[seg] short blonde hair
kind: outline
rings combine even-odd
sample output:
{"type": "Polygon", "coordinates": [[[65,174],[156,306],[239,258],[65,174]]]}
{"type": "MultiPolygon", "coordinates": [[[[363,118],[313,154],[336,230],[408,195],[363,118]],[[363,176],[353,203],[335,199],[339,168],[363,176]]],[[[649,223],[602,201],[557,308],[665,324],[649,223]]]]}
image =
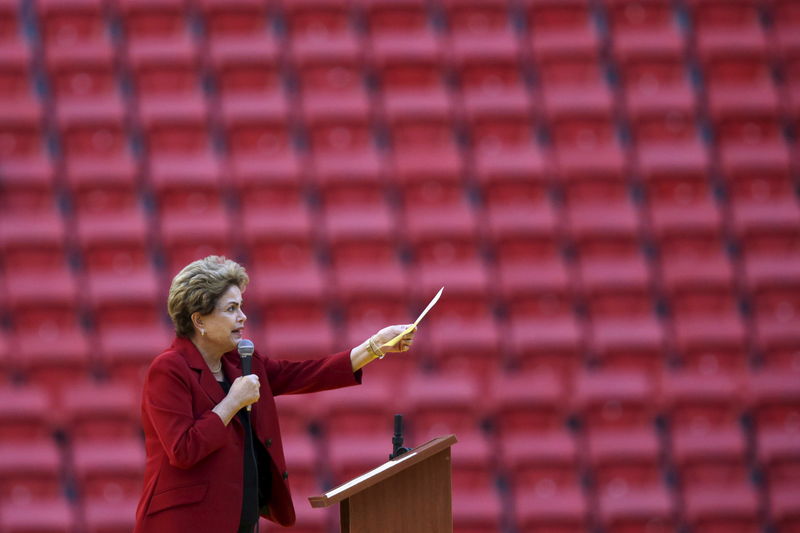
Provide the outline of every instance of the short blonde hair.
{"type": "Polygon", "coordinates": [[[203,259],[192,262],[181,270],[173,279],[170,287],[167,305],[169,314],[175,328],[176,334],[181,337],[190,337],[194,331],[194,327],[191,317],[193,313],[198,312],[203,315],[211,313],[214,309],[220,297],[233,285],[244,291],[249,281],[249,277],[243,267],[237,263],[222,256],[208,256],[203,259]]]}

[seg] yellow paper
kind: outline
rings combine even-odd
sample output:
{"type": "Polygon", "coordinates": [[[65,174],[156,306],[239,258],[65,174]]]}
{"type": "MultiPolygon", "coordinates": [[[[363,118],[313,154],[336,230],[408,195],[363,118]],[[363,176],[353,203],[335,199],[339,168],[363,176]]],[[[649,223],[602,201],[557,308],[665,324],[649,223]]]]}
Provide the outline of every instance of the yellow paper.
{"type": "Polygon", "coordinates": [[[395,346],[403,337],[415,329],[421,320],[438,301],[442,295],[444,287],[442,287],[414,322],[413,324],[400,334],[386,343],[382,345],[382,348],[391,347],[395,346]]]}

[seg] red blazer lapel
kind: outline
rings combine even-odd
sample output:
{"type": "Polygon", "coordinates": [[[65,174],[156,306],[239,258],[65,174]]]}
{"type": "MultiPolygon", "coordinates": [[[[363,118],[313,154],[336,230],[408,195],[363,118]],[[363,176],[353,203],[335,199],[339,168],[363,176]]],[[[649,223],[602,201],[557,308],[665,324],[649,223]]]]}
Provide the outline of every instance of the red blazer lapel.
{"type": "Polygon", "coordinates": [[[214,376],[197,348],[189,339],[183,338],[175,338],[174,347],[183,354],[189,367],[199,372],[199,382],[200,386],[203,390],[211,399],[216,404],[223,400],[225,396],[224,391],[214,376]]]}

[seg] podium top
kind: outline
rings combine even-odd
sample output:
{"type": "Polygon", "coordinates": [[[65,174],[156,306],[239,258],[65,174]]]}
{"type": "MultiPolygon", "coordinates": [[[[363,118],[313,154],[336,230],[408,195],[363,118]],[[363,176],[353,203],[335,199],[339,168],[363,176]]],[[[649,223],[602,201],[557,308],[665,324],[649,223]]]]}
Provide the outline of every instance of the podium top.
{"type": "Polygon", "coordinates": [[[458,442],[454,434],[437,438],[411,450],[400,456],[387,462],[364,474],[332,489],[322,495],[309,497],[309,501],[312,507],[316,508],[327,507],[346,499],[390,477],[403,470],[421,462],[458,442]]]}

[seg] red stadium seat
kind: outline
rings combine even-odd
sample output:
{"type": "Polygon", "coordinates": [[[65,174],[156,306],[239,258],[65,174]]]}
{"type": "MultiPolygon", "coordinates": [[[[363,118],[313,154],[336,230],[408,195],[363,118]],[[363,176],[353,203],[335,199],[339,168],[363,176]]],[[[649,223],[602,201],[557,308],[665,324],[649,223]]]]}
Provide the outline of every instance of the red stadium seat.
{"type": "Polygon", "coordinates": [[[145,144],[152,157],[186,155],[198,155],[207,149],[209,144],[208,119],[208,108],[201,94],[187,90],[186,94],[159,96],[144,100],[140,103],[139,116],[144,130],[145,144]]]}
{"type": "Polygon", "coordinates": [[[797,529],[800,522],[800,512],[798,512],[798,498],[800,495],[800,490],[796,484],[785,486],[772,487],[769,492],[769,507],[768,511],[770,516],[780,531],[792,531],[797,529]]]}
{"type": "Polygon", "coordinates": [[[0,5],[0,41],[12,40],[16,38],[20,28],[20,14],[17,4],[12,0],[5,0],[0,5]]]}
{"type": "Polygon", "coordinates": [[[198,258],[213,254],[231,256],[232,245],[231,241],[233,220],[221,207],[211,205],[203,209],[184,211],[169,211],[162,214],[160,224],[160,234],[167,258],[168,272],[171,276],[178,272],[182,267],[198,258]]]}
{"type": "Polygon", "coordinates": [[[52,212],[55,207],[55,190],[54,169],[52,161],[44,154],[39,155],[19,160],[0,161],[0,172],[3,176],[3,194],[0,200],[0,207],[3,213],[39,213],[52,212]]]}
{"type": "Polygon", "coordinates": [[[233,96],[222,99],[221,115],[227,138],[229,151],[234,157],[264,155],[277,156],[290,152],[290,138],[288,126],[288,105],[280,93],[272,92],[267,99],[265,94],[257,94],[247,97],[233,96]]]}
{"type": "Polygon", "coordinates": [[[95,327],[101,329],[112,328],[118,325],[132,325],[157,321],[161,314],[160,279],[156,272],[149,268],[137,268],[122,272],[96,273],[89,276],[86,282],[88,303],[92,312],[95,327]]]}
{"type": "Polygon", "coordinates": [[[473,151],[475,173],[485,200],[490,204],[496,203],[502,205],[509,201],[540,200],[545,193],[549,182],[548,167],[543,151],[536,144],[530,143],[512,147],[504,146],[478,146],[473,151]]]}
{"type": "MultiPolygon", "coordinates": [[[[308,401],[308,397],[304,395],[282,395],[276,398],[276,406],[281,422],[282,433],[286,438],[306,436],[310,428],[319,423],[319,404],[308,401]]],[[[263,347],[259,346],[259,352],[265,353],[263,347]]]]}
{"type": "Polygon", "coordinates": [[[661,283],[669,302],[677,308],[692,310],[706,310],[710,307],[718,309],[717,303],[728,303],[733,292],[734,282],[734,266],[731,260],[722,249],[721,240],[712,234],[707,239],[705,235],[695,235],[693,240],[679,235],[674,238],[670,237],[662,241],[661,254],[661,283]]]}
{"type": "Polygon", "coordinates": [[[251,0],[228,1],[212,0],[203,0],[200,5],[206,30],[213,43],[225,43],[245,38],[259,39],[267,30],[269,22],[267,8],[263,3],[251,0]]]}
{"type": "Polygon", "coordinates": [[[639,531],[643,530],[657,532],[663,532],[674,531],[677,525],[676,506],[669,492],[661,485],[656,484],[629,492],[608,491],[600,496],[599,503],[599,513],[605,530],[610,532],[639,531]]]}
{"type": "Polygon", "coordinates": [[[333,477],[332,481],[336,485],[346,482],[385,463],[392,452],[392,443],[390,434],[383,435],[371,434],[367,436],[342,435],[334,434],[327,439],[327,453],[328,465],[333,477]]]}
{"type": "MultiPolygon", "coordinates": [[[[268,33],[242,34],[223,34],[213,35],[213,21],[212,23],[212,35],[207,57],[220,94],[223,99],[233,98],[237,95],[273,95],[281,93],[281,75],[277,63],[279,44],[275,38],[268,33]]],[[[206,8],[211,13],[216,10],[231,7],[233,11],[239,8],[233,2],[221,2],[213,6],[207,4],[206,8]]],[[[263,6],[250,2],[249,8],[261,10],[263,6]]],[[[258,24],[260,19],[248,19],[249,24],[258,24]]]]}
{"type": "Polygon", "coordinates": [[[4,384],[0,387],[0,422],[0,442],[31,442],[44,440],[50,437],[51,431],[51,399],[46,390],[39,386],[15,386],[4,384]]]}
{"type": "Polygon", "coordinates": [[[186,157],[178,156],[165,156],[151,158],[149,178],[157,197],[159,207],[162,213],[182,212],[187,213],[201,213],[206,210],[216,207],[222,200],[221,185],[221,172],[220,163],[211,153],[207,154],[195,154],[186,157]]]}
{"type": "Polygon", "coordinates": [[[49,46],[69,46],[77,43],[91,41],[104,36],[106,30],[102,3],[96,0],[90,1],[78,1],[60,2],[44,0],[38,0],[36,4],[45,43],[49,46]]]}
{"type": "Polygon", "coordinates": [[[139,207],[139,193],[137,185],[137,171],[136,164],[131,154],[127,150],[109,157],[78,157],[70,159],[66,162],[65,177],[71,193],[73,205],[77,214],[114,214],[139,207]]]}
{"type": "MultiPolygon", "coordinates": [[[[459,446],[451,449],[452,473],[451,481],[455,492],[453,500],[457,502],[459,492],[469,493],[474,491],[481,492],[487,488],[493,489],[495,479],[494,472],[494,455],[492,447],[483,434],[476,432],[463,432],[457,436],[459,446]]],[[[482,520],[492,520],[487,516],[480,512],[482,520]]],[[[424,440],[420,439],[418,443],[422,444],[424,440]]]]}
{"type": "Polygon", "coordinates": [[[25,92],[24,94],[15,98],[5,98],[0,103],[0,136],[3,140],[0,150],[0,155],[4,160],[15,161],[22,161],[34,158],[44,153],[44,146],[42,135],[44,126],[41,103],[25,92]]]}
{"type": "Polygon", "coordinates": [[[34,500],[23,503],[8,502],[0,507],[0,526],[4,532],[15,533],[27,533],[31,532],[42,533],[71,533],[78,525],[77,511],[64,497],[59,497],[34,500]]]}
{"type": "Polygon", "coordinates": [[[578,485],[574,485],[564,488],[555,488],[548,486],[517,491],[514,496],[514,516],[520,532],[525,533],[532,533],[544,530],[568,533],[577,533],[585,531],[589,523],[589,510],[590,506],[587,497],[578,485]]]}
{"type": "Polygon", "coordinates": [[[626,111],[635,124],[644,119],[668,116],[672,112],[684,116],[696,114],[697,103],[694,91],[686,74],[685,66],[682,58],[671,53],[646,53],[640,50],[630,50],[624,56],[617,50],[621,79],[624,89],[624,99],[626,111]]]}
{"type": "Polygon", "coordinates": [[[64,388],[59,404],[59,416],[63,428],[73,443],[80,441],[108,439],[112,440],[138,437],[140,431],[138,390],[126,384],[104,383],[95,383],[87,381],[73,384],[64,388]]]}
{"type": "Polygon", "coordinates": [[[63,269],[55,268],[51,270],[20,270],[16,273],[7,275],[7,306],[12,312],[15,328],[20,332],[37,333],[46,336],[52,334],[57,336],[59,328],[71,328],[75,324],[79,304],[77,281],[70,271],[63,269]]]}
{"type": "Polygon", "coordinates": [[[676,428],[673,432],[671,448],[673,460],[677,467],[678,474],[684,487],[715,487],[719,490],[746,481],[748,476],[745,437],[740,427],[734,425],[729,427],[703,428],[697,427],[685,429],[676,428]]]}
{"type": "Polygon", "coordinates": [[[256,267],[265,266],[275,267],[280,266],[288,267],[311,260],[313,247],[313,224],[311,214],[303,202],[271,206],[267,209],[255,206],[244,209],[242,213],[241,230],[243,240],[249,251],[251,264],[256,267]]]}
{"type": "Polygon", "coordinates": [[[628,316],[606,317],[602,316],[592,319],[590,323],[589,346],[597,358],[597,362],[605,368],[624,369],[649,372],[656,376],[662,370],[667,337],[662,323],[650,314],[644,314],[637,316],[628,316]]]}
{"type": "Polygon", "coordinates": [[[549,0],[527,0],[525,6],[531,38],[531,44],[535,59],[558,54],[571,54],[594,53],[598,50],[600,45],[598,33],[591,16],[589,3],[584,0],[557,1],[549,0]]]}
{"type": "Polygon", "coordinates": [[[491,315],[487,313],[473,318],[442,318],[429,324],[429,341],[428,346],[435,366],[446,372],[461,371],[468,372],[483,382],[500,368],[505,361],[501,348],[501,334],[491,315]]]}
{"type": "Polygon", "coordinates": [[[261,307],[267,321],[291,321],[312,319],[323,315],[329,290],[326,284],[326,274],[317,263],[303,262],[284,266],[273,265],[255,268],[251,277],[252,281],[246,294],[249,301],[261,307]]]}
{"type": "Polygon", "coordinates": [[[424,442],[431,438],[451,433],[471,433],[477,431],[481,411],[475,407],[474,401],[479,391],[478,384],[472,377],[458,373],[446,374],[419,374],[409,377],[402,396],[408,413],[408,429],[415,442],[424,442]]]}
{"type": "Polygon", "coordinates": [[[613,51],[617,57],[628,57],[635,54],[668,54],[680,57],[684,47],[684,39],[676,22],[671,4],[667,1],[660,0],[650,1],[628,0],[607,1],[612,34],[613,51]]]}
{"type": "Polygon", "coordinates": [[[97,359],[102,369],[113,381],[127,383],[138,390],[142,386],[146,370],[152,360],[169,346],[174,333],[160,322],[134,324],[119,324],[114,327],[99,331],[97,336],[98,348],[98,354],[97,359]]]}
{"type": "Polygon", "coordinates": [[[638,251],[637,243],[641,229],[641,217],[639,212],[629,201],[609,199],[605,202],[589,203],[581,205],[570,205],[567,210],[569,232],[578,247],[581,262],[604,261],[636,262],[638,251]]]}
{"type": "Polygon", "coordinates": [[[708,375],[695,372],[664,373],[660,384],[661,396],[661,407],[674,432],[720,428],[727,428],[738,425],[743,409],[741,394],[741,383],[731,376],[722,374],[708,375]]]}
{"type": "Polygon", "coordinates": [[[574,437],[562,429],[555,428],[548,431],[533,433],[522,432],[504,436],[499,443],[499,456],[501,468],[506,474],[516,493],[537,492],[544,496],[557,490],[569,490],[578,485],[578,446],[574,437]]]}
{"type": "Polygon", "coordinates": [[[143,2],[134,0],[117,0],[117,6],[122,16],[123,26],[125,30],[127,39],[134,42],[181,37],[188,31],[186,17],[188,8],[182,0],[148,0],[143,2]]]}
{"type": "Polygon", "coordinates": [[[650,427],[654,413],[654,407],[648,400],[651,393],[652,381],[645,373],[630,371],[610,371],[587,372],[577,375],[575,382],[574,406],[580,414],[586,431],[591,434],[595,431],[633,429],[637,428],[642,429],[650,427]]]}
{"type": "Polygon", "coordinates": [[[797,36],[797,29],[800,28],[800,12],[797,5],[790,0],[778,0],[772,3],[772,18],[774,26],[773,31],[774,40],[776,41],[781,52],[787,54],[793,51],[800,49],[800,41],[797,36]]]}
{"type": "Polygon", "coordinates": [[[233,154],[224,167],[224,171],[229,175],[231,183],[238,194],[240,204],[244,210],[260,210],[269,207],[283,206],[288,203],[299,203],[301,199],[303,181],[301,177],[301,166],[298,155],[287,145],[274,154],[270,154],[268,149],[265,154],[245,154],[239,155],[233,154]]]}
{"type": "Polygon", "coordinates": [[[174,36],[131,41],[127,49],[127,60],[132,73],[133,82],[140,103],[158,102],[169,98],[174,103],[180,103],[181,99],[199,92],[200,82],[198,67],[198,50],[188,34],[178,34],[174,36]]]}
{"type": "Polygon", "coordinates": [[[333,272],[334,280],[333,289],[338,300],[343,303],[348,318],[375,316],[384,317],[389,320],[396,320],[405,314],[409,301],[410,286],[408,273],[399,261],[392,259],[382,261],[368,261],[338,264],[334,266],[333,272]]]}
{"type": "Polygon", "coordinates": [[[425,2],[421,0],[370,0],[364,3],[369,31],[374,34],[379,36],[383,34],[411,33],[426,27],[428,23],[428,15],[425,2]]]}
{"type": "Polygon", "coordinates": [[[23,330],[17,336],[18,355],[14,364],[27,378],[30,383],[44,387],[53,399],[57,398],[61,390],[70,383],[87,378],[92,365],[89,339],[85,332],[78,327],[72,326],[53,327],[45,322],[38,330],[23,330]]]}
{"type": "Polygon", "coordinates": [[[406,236],[420,260],[427,261],[435,261],[449,259],[444,255],[454,255],[460,257],[464,254],[469,252],[477,239],[478,223],[477,212],[465,201],[455,201],[438,205],[407,205],[404,211],[403,224],[406,236]]]}
{"type": "Polygon", "coordinates": [[[4,213],[0,221],[0,243],[4,266],[9,274],[16,272],[57,271],[61,270],[66,263],[65,251],[66,231],[65,223],[58,213],[53,211],[38,212],[4,213]]]}
{"type": "Polygon", "coordinates": [[[572,312],[551,317],[521,317],[511,320],[508,345],[513,359],[521,368],[529,370],[547,370],[557,373],[564,379],[568,379],[583,361],[584,340],[582,334],[582,326],[572,312]]]}
{"type": "Polygon", "coordinates": [[[495,288],[512,317],[535,316],[545,317],[565,314],[571,312],[572,298],[572,287],[574,280],[570,278],[571,271],[563,259],[556,254],[537,256],[535,246],[532,251],[522,250],[501,250],[498,259],[498,277],[495,288]],[[536,266],[537,277],[530,276],[530,266],[532,260],[536,266]],[[510,256],[507,260],[502,254],[511,255],[519,253],[519,257],[510,256]]]}
{"type": "Polygon", "coordinates": [[[355,435],[372,433],[389,435],[393,427],[393,414],[396,407],[396,399],[394,394],[396,387],[396,383],[381,379],[375,380],[371,379],[358,389],[346,388],[338,389],[325,394],[324,405],[320,405],[319,412],[320,418],[324,420],[325,430],[331,435],[351,434],[355,435]]]}
{"type": "Polygon", "coordinates": [[[459,533],[489,533],[498,531],[503,520],[503,507],[499,493],[490,485],[472,489],[454,489],[452,508],[453,512],[453,531],[459,533]]]}
{"type": "Polygon", "coordinates": [[[651,229],[659,243],[671,239],[680,239],[685,236],[722,235],[722,214],[718,204],[713,198],[711,189],[704,180],[676,176],[671,179],[650,180],[647,185],[651,229]]]}
{"type": "MultiPolygon", "coordinates": [[[[356,141],[359,145],[339,150],[327,150],[314,153],[311,165],[313,179],[318,188],[324,205],[360,205],[373,202],[381,202],[385,194],[384,186],[388,168],[385,157],[369,142],[356,141]]],[[[344,134],[347,130],[343,129],[338,132],[344,134]]]]}
{"type": "Polygon", "coordinates": [[[563,403],[566,396],[566,391],[563,383],[558,375],[552,372],[540,371],[542,372],[501,373],[495,372],[488,390],[488,401],[492,412],[491,419],[494,427],[503,442],[517,434],[529,432],[540,432],[556,430],[563,427],[566,414],[563,403]]]}
{"type": "Polygon", "coordinates": [[[755,446],[757,460],[762,467],[769,485],[776,488],[797,485],[800,480],[800,452],[796,445],[798,434],[796,430],[791,428],[784,429],[767,427],[762,429],[757,429],[755,446]]]}
{"type": "Polygon", "coordinates": [[[118,82],[116,76],[115,49],[110,39],[102,33],[91,38],[88,42],[82,41],[71,43],[58,43],[47,46],[45,50],[45,58],[47,69],[51,79],[54,95],[57,101],[64,104],[95,98],[110,100],[119,95],[118,82]]]}
{"type": "Polygon", "coordinates": [[[389,261],[394,258],[398,232],[395,217],[389,206],[383,202],[378,202],[358,207],[347,205],[337,206],[332,204],[324,211],[323,230],[333,261],[337,264],[365,263],[371,261],[378,263],[389,261]]]}
{"type": "MultiPolygon", "coordinates": [[[[587,300],[587,305],[590,315],[595,318],[627,316],[646,316],[650,314],[650,298],[651,274],[644,257],[638,254],[620,254],[609,257],[592,257],[591,252],[580,258],[578,273],[580,287],[587,300]]],[[[590,247],[594,243],[588,243],[585,247],[590,247]]]]}
{"type": "MultiPolygon", "coordinates": [[[[82,254],[85,269],[90,276],[99,273],[122,275],[147,270],[151,251],[147,244],[151,232],[150,223],[144,211],[137,206],[125,207],[120,206],[120,210],[95,213],[82,213],[77,219],[77,243],[82,254]]],[[[96,197],[98,202],[106,203],[106,198],[96,197]]],[[[98,196],[105,196],[102,192],[98,190],[98,196]]],[[[113,200],[107,197],[110,204],[113,200]]]]}
{"type": "Polygon", "coordinates": [[[348,31],[350,24],[350,5],[319,0],[305,0],[298,2],[291,2],[281,1],[280,4],[283,9],[288,29],[292,37],[299,37],[329,34],[343,33],[348,31]]]}
{"type": "Polygon", "coordinates": [[[58,497],[61,493],[61,465],[60,452],[55,442],[50,439],[32,439],[23,441],[11,442],[0,444],[0,492],[4,501],[12,503],[23,504],[32,500],[52,498],[58,497]]]}
{"type": "Polygon", "coordinates": [[[125,119],[125,111],[121,98],[115,95],[111,95],[103,98],[97,97],[80,101],[75,101],[58,104],[57,112],[58,125],[62,136],[62,142],[65,156],[69,158],[92,157],[117,157],[126,153],[127,136],[124,129],[125,119]]]}
{"type": "Polygon", "coordinates": [[[739,52],[763,51],[766,46],[766,40],[764,31],[760,23],[758,10],[755,3],[748,0],[742,0],[731,2],[727,2],[716,0],[702,0],[691,2],[689,7],[692,15],[697,48],[699,53],[703,57],[723,50],[739,52]]]}
{"type": "Polygon", "coordinates": [[[640,490],[647,491],[659,487],[661,475],[660,468],[661,453],[658,436],[653,428],[633,430],[601,430],[593,431],[587,435],[587,454],[595,488],[601,496],[601,500],[612,500],[616,497],[634,494],[640,490]]]}
{"type": "MultiPolygon", "coordinates": [[[[732,306],[713,306],[716,310],[705,312],[690,312],[678,313],[673,320],[675,341],[681,359],[688,368],[708,374],[723,372],[739,373],[746,365],[747,354],[744,346],[746,332],[742,319],[732,306]]],[[[696,295],[702,300],[707,299],[708,293],[696,295]]]]}
{"type": "Polygon", "coordinates": [[[269,321],[262,326],[265,352],[276,358],[283,359],[305,360],[311,358],[317,358],[337,351],[348,350],[353,347],[343,345],[337,338],[332,325],[321,316],[314,316],[304,320],[291,320],[269,321]]]}
{"type": "Polygon", "coordinates": [[[747,533],[759,531],[758,518],[758,503],[757,496],[752,486],[745,483],[728,484],[723,487],[716,486],[708,487],[696,487],[686,488],[683,492],[685,519],[696,532],[718,532],[747,533]]]}
{"type": "Polygon", "coordinates": [[[102,497],[96,498],[89,497],[83,500],[83,517],[88,533],[124,533],[131,530],[135,525],[135,513],[138,502],[138,497],[128,498],[119,501],[111,502],[102,497]]]}
{"type": "Polygon", "coordinates": [[[319,458],[317,447],[308,434],[298,433],[287,433],[282,439],[286,456],[287,468],[291,476],[292,490],[305,495],[314,493],[319,490],[319,484],[317,474],[319,458]]]}
{"type": "MultiPolygon", "coordinates": [[[[459,258],[446,261],[419,261],[412,273],[417,282],[412,289],[412,296],[422,307],[443,286],[447,287],[448,297],[438,304],[438,317],[445,318],[467,319],[471,317],[484,316],[491,302],[490,281],[486,264],[478,258],[459,258]]],[[[440,243],[435,252],[441,256],[449,255],[451,251],[449,242],[440,243]]]]}
{"type": "Polygon", "coordinates": [[[145,458],[144,445],[138,437],[124,440],[92,440],[73,442],[71,448],[71,464],[81,494],[87,497],[100,498],[112,503],[138,496],[141,490],[141,472],[144,466],[145,458]]]}
{"type": "Polygon", "coordinates": [[[762,371],[764,372],[749,374],[746,392],[754,418],[759,428],[783,428],[790,431],[794,428],[796,418],[800,409],[800,388],[796,376],[778,371],[762,371]]]}
{"type": "Polygon", "coordinates": [[[533,260],[547,260],[556,249],[555,245],[560,229],[558,214],[553,205],[544,199],[536,202],[518,201],[519,202],[499,201],[489,204],[486,209],[486,235],[494,245],[495,255],[501,263],[511,264],[533,260]]]}

